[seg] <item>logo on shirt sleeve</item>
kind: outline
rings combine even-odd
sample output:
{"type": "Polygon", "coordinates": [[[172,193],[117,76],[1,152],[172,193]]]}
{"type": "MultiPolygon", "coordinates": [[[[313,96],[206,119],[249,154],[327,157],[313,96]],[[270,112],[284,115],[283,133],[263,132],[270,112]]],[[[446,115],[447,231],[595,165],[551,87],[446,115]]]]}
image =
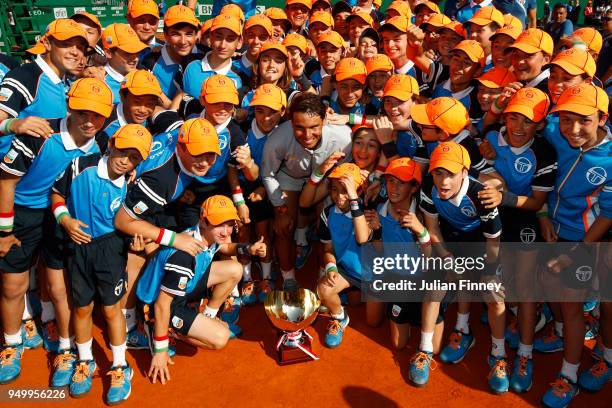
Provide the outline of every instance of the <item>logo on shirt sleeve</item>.
{"type": "Polygon", "coordinates": [[[12,149],[8,151],[4,158],[4,162],[8,164],[9,164],[13,163],[16,158],[17,158],[18,154],[14,149],[12,149]]]}
{"type": "Polygon", "coordinates": [[[0,88],[0,102],[4,102],[6,101],[12,96],[13,92],[11,89],[7,88],[0,88]]]}
{"type": "Polygon", "coordinates": [[[183,320],[180,318],[176,316],[173,316],[172,319],[172,325],[177,329],[181,329],[183,326],[183,320]]]}
{"type": "Polygon", "coordinates": [[[516,171],[523,174],[527,173],[531,170],[533,166],[530,160],[524,157],[520,157],[516,159],[514,163],[514,167],[516,171]]]}
{"type": "Polygon", "coordinates": [[[179,280],[178,287],[180,290],[184,290],[185,289],[187,285],[188,277],[184,276],[186,277],[181,277],[179,280]]]}
{"type": "Polygon", "coordinates": [[[148,208],[148,207],[143,201],[139,201],[133,208],[133,212],[138,215],[143,214],[148,208]]]}
{"type": "Polygon", "coordinates": [[[473,218],[476,216],[476,212],[474,208],[470,206],[466,206],[461,208],[461,212],[466,216],[472,218],[473,218]]]}

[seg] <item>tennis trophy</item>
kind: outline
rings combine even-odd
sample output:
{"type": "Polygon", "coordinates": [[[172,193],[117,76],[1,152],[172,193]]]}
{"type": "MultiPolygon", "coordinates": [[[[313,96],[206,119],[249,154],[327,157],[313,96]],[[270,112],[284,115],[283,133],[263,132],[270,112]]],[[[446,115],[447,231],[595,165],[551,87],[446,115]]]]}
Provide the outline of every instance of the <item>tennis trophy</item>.
{"type": "Polygon", "coordinates": [[[275,290],[269,293],[265,302],[265,311],[272,324],[278,329],[279,335],[276,343],[277,361],[279,365],[285,365],[315,360],[319,359],[312,350],[312,337],[305,329],[313,323],[317,316],[320,302],[316,294],[309,290],[301,288],[294,291],[285,291],[275,290]]]}

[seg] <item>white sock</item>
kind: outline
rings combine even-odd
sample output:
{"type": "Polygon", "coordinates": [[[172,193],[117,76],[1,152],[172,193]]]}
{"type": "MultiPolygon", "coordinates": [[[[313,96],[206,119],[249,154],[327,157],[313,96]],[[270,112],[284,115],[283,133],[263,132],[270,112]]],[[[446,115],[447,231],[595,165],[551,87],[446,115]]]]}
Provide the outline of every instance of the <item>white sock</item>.
{"type": "Polygon", "coordinates": [[[250,262],[246,263],[248,264],[243,265],[243,281],[246,282],[252,281],[251,270],[252,263],[250,262]]]}
{"type": "Polygon", "coordinates": [[[233,289],[230,295],[231,296],[236,298],[240,296],[240,293],[238,289],[238,288],[237,284],[233,289]]]}
{"type": "Polygon", "coordinates": [[[283,280],[294,279],[294,280],[296,279],[295,274],[295,270],[293,269],[291,269],[287,271],[283,270],[281,270],[281,275],[282,273],[283,280]]]}
{"type": "Polygon", "coordinates": [[[533,346],[533,344],[528,345],[524,344],[521,342],[519,342],[519,347],[517,353],[520,356],[526,357],[530,359],[532,358],[533,346]]]}
{"type": "Polygon", "coordinates": [[[17,333],[11,335],[6,333],[4,333],[5,344],[8,345],[17,345],[22,344],[22,332],[21,328],[20,328],[17,333]]]}
{"type": "Polygon", "coordinates": [[[468,334],[469,334],[469,318],[470,314],[469,312],[465,314],[459,313],[457,313],[457,321],[455,327],[455,329],[463,333],[468,334]]]}
{"type": "Polygon", "coordinates": [[[575,383],[577,380],[577,374],[579,366],[579,364],[574,364],[567,362],[564,358],[561,371],[561,374],[575,383]]]}
{"type": "Polygon", "coordinates": [[[24,309],[22,317],[22,320],[27,320],[32,319],[32,309],[29,300],[29,298],[27,292],[24,296],[24,309]]]}
{"type": "Polygon", "coordinates": [[[505,349],[505,342],[504,338],[498,339],[492,336],[491,335],[492,343],[492,347],[491,354],[495,357],[504,357],[506,356],[505,349]]]}
{"type": "Polygon", "coordinates": [[[128,309],[122,309],[123,314],[124,314],[126,325],[126,332],[128,332],[134,328],[136,327],[136,309],[134,308],[130,308],[128,309]]]}
{"type": "Polygon", "coordinates": [[[70,338],[66,338],[59,336],[59,345],[58,349],[61,350],[69,350],[71,347],[71,343],[70,338]]]}
{"type": "MultiPolygon", "coordinates": [[[[78,349],[79,360],[87,361],[88,360],[93,360],[92,347],[93,338],[91,338],[91,339],[82,344],[78,343],[76,343],[77,351],[78,349]]],[[[111,347],[113,347],[112,344],[111,347]]]]}
{"type": "Polygon", "coordinates": [[[345,316],[345,312],[343,307],[341,307],[341,312],[338,314],[331,314],[331,317],[336,320],[344,320],[345,316]]]}
{"type": "Polygon", "coordinates": [[[555,332],[559,337],[563,337],[563,322],[559,322],[555,320],[554,322],[554,326],[555,332]]]}
{"type": "Polygon", "coordinates": [[[434,353],[433,352],[433,340],[434,332],[425,332],[421,331],[421,337],[419,349],[424,352],[434,353]]]}
{"type": "Polygon", "coordinates": [[[272,262],[263,262],[263,261],[259,264],[261,264],[262,272],[262,278],[271,280],[272,266],[272,262]]]}
{"type": "Polygon", "coordinates": [[[41,320],[43,324],[55,319],[55,311],[53,305],[51,301],[41,301],[41,306],[42,310],[41,315],[41,320]]]}
{"type": "Polygon", "coordinates": [[[296,228],[295,233],[295,240],[298,246],[306,246],[308,245],[308,241],[306,236],[307,232],[307,227],[302,227],[300,228],[296,228]]]}
{"type": "Polygon", "coordinates": [[[516,316],[517,316],[518,310],[518,306],[513,306],[509,308],[512,313],[516,316]]]}
{"type": "Polygon", "coordinates": [[[207,304],[203,313],[206,316],[210,318],[214,318],[217,316],[219,309],[220,308],[212,308],[209,306],[207,304]]]}
{"type": "Polygon", "coordinates": [[[610,365],[612,365],[612,348],[608,348],[604,346],[604,360],[610,365]]]}
{"type": "Polygon", "coordinates": [[[125,358],[127,346],[125,341],[120,345],[110,345],[113,357],[113,362],[112,367],[122,367],[127,365],[126,358],[125,358]]]}

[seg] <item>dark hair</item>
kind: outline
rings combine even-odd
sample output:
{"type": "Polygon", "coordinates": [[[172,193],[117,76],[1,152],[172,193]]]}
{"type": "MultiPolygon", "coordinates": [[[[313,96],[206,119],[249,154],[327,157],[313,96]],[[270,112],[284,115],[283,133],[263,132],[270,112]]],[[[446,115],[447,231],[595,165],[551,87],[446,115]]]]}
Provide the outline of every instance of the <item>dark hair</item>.
{"type": "Polygon", "coordinates": [[[165,33],[166,33],[172,28],[177,29],[188,28],[192,28],[196,33],[196,35],[198,31],[198,27],[188,23],[180,23],[170,26],[164,26],[163,31],[165,33]]]}
{"type": "Polygon", "coordinates": [[[322,118],[320,119],[324,119],[326,114],[326,105],[322,101],[319,95],[311,93],[305,92],[301,92],[294,97],[290,105],[289,110],[289,118],[292,118],[295,113],[306,113],[310,112],[316,114],[322,118]]]}
{"type": "Polygon", "coordinates": [[[567,11],[568,10],[568,6],[564,3],[558,3],[554,5],[553,10],[554,11],[558,9],[563,8],[567,11]]]}

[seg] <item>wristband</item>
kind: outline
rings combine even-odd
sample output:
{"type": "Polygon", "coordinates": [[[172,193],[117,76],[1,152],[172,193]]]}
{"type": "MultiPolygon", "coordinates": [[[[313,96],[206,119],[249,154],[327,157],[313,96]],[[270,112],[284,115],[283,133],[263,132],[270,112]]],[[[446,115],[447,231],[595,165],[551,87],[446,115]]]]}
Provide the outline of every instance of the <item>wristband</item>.
{"type": "Polygon", "coordinates": [[[318,184],[319,183],[323,180],[324,176],[324,175],[319,173],[318,170],[315,170],[311,175],[309,181],[310,181],[314,184],[318,184]]]}
{"type": "Polygon", "coordinates": [[[302,73],[298,78],[295,78],[295,80],[298,85],[300,89],[300,91],[305,91],[309,89],[312,85],[312,83],[309,78],[304,74],[306,73],[302,73]]]}
{"type": "Polygon", "coordinates": [[[505,109],[498,104],[498,99],[500,98],[496,98],[493,103],[490,110],[493,114],[497,115],[501,114],[504,110],[505,109]]]}
{"type": "Polygon", "coordinates": [[[155,348],[153,349],[153,353],[157,353],[168,352],[168,347],[164,347],[166,348],[155,348]]]}
{"type": "Polygon", "coordinates": [[[349,125],[354,125],[355,123],[355,114],[353,113],[349,113],[349,125]]]}
{"type": "Polygon", "coordinates": [[[367,123],[367,116],[365,115],[363,115],[361,119],[361,123],[359,123],[363,126],[365,126],[367,123]]]}
{"type": "Polygon", "coordinates": [[[539,211],[536,213],[536,217],[539,218],[544,218],[548,217],[548,212],[546,211],[539,211]]]}
{"type": "MultiPolygon", "coordinates": [[[[358,114],[352,114],[353,116],[353,122],[349,124],[351,124],[354,125],[363,123],[362,122],[364,117],[362,115],[358,114]]],[[[350,122],[350,119],[349,120],[350,122]]]]}
{"type": "Polygon", "coordinates": [[[338,271],[336,263],[330,262],[326,264],[325,269],[325,273],[336,272],[338,271]]]}
{"type": "Polygon", "coordinates": [[[61,219],[65,216],[69,216],[69,212],[64,202],[60,202],[55,204],[52,206],[52,211],[55,218],[58,224],[59,224],[61,219]]]}
{"type": "Polygon", "coordinates": [[[14,219],[14,211],[4,213],[0,213],[0,231],[10,231],[13,229],[14,219]]]}
{"type": "Polygon", "coordinates": [[[165,246],[172,247],[176,236],[176,234],[174,231],[161,228],[158,236],[155,242],[161,245],[165,246]]]}
{"type": "Polygon", "coordinates": [[[383,153],[387,159],[389,159],[393,157],[398,155],[397,147],[395,143],[396,142],[388,142],[382,145],[382,149],[383,153]]]}
{"type": "Polygon", "coordinates": [[[235,200],[234,205],[237,207],[242,205],[246,203],[245,202],[243,198],[242,200],[238,201],[236,201],[235,200]]]}
{"type": "Polygon", "coordinates": [[[11,133],[10,128],[10,126],[15,119],[16,118],[9,118],[0,122],[0,133],[6,135],[10,133],[11,133]]]}
{"type": "Polygon", "coordinates": [[[232,192],[232,199],[235,205],[238,206],[241,201],[242,205],[244,202],[244,198],[242,193],[243,193],[240,187],[236,187],[232,192]]]}
{"type": "Polygon", "coordinates": [[[160,341],[169,340],[169,337],[167,333],[166,335],[162,336],[153,336],[153,340],[156,341],[160,341]]]}
{"type": "Polygon", "coordinates": [[[359,199],[351,199],[353,200],[349,200],[351,215],[354,218],[364,215],[364,211],[361,205],[361,203],[359,199]]]}
{"type": "Polygon", "coordinates": [[[162,340],[158,341],[157,340],[153,340],[153,345],[154,351],[159,350],[168,349],[169,344],[169,340],[167,337],[166,340],[162,340]]]}
{"type": "Polygon", "coordinates": [[[501,204],[502,206],[516,208],[518,201],[518,196],[508,191],[506,191],[502,193],[502,197],[501,204]]]}
{"type": "Polygon", "coordinates": [[[418,236],[418,240],[420,244],[424,244],[431,243],[431,238],[429,233],[427,229],[424,230],[424,235],[418,236]]]}
{"type": "Polygon", "coordinates": [[[237,244],[237,254],[241,256],[249,256],[251,255],[249,251],[251,246],[252,245],[246,244],[237,244]]]}

